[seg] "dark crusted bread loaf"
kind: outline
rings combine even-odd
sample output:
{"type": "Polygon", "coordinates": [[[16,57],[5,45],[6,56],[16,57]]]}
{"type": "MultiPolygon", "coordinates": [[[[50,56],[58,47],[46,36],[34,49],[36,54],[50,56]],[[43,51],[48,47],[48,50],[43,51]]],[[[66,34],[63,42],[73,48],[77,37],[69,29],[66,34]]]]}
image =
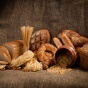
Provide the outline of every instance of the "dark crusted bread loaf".
{"type": "Polygon", "coordinates": [[[41,44],[45,43],[49,43],[50,41],[50,34],[48,30],[46,29],[42,29],[37,31],[31,36],[30,47],[30,49],[33,51],[37,50],[40,46],[41,44]]]}
{"type": "Polygon", "coordinates": [[[58,36],[58,38],[61,38],[62,33],[66,34],[68,37],[73,37],[73,36],[77,37],[75,36],[80,36],[78,33],[72,30],[68,30],[67,29],[59,31],[58,36]]]}
{"type": "Polygon", "coordinates": [[[67,35],[71,41],[73,43],[74,47],[80,47],[87,43],[88,43],[88,38],[85,37],[80,35],[76,32],[72,30],[64,30],[60,32],[59,31],[58,38],[61,39],[62,39],[62,35],[63,33],[67,35]]]}

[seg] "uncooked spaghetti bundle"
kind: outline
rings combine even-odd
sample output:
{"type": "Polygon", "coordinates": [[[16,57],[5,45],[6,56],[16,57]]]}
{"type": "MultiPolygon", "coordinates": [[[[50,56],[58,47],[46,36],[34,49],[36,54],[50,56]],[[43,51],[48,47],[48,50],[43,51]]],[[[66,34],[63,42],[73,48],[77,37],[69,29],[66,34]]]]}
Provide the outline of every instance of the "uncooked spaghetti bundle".
{"type": "Polygon", "coordinates": [[[27,26],[28,27],[23,26],[22,28],[21,26],[21,31],[23,39],[24,47],[24,52],[30,49],[30,41],[33,30],[33,27],[27,26]]]}

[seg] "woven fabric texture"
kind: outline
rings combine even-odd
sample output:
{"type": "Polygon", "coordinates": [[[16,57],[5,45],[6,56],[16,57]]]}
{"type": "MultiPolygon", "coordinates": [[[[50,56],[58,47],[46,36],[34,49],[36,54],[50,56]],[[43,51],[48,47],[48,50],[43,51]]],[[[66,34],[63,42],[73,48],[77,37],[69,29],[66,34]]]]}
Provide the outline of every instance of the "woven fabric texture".
{"type": "MultiPolygon", "coordinates": [[[[0,0],[0,45],[1,45],[6,42],[19,39],[22,39],[22,37],[20,29],[21,26],[33,26],[34,28],[34,32],[38,30],[39,29],[45,28],[49,30],[51,34],[51,40],[52,42],[52,37],[57,36],[59,30],[64,29],[69,29],[77,31],[79,34],[84,36],[88,37],[88,0],[0,0]]],[[[57,74],[51,74],[44,70],[45,71],[33,72],[25,72],[17,70],[10,70],[0,71],[0,88],[88,88],[88,71],[83,71],[80,69],[74,69],[69,72],[63,75],[57,74]]]]}

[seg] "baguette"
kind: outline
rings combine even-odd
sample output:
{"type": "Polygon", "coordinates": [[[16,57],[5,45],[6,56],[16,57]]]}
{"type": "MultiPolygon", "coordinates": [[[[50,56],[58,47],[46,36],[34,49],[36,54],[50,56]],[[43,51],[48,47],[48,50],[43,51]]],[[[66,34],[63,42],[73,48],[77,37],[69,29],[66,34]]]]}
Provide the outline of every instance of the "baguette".
{"type": "Polygon", "coordinates": [[[58,38],[54,37],[53,40],[57,48],[60,48],[58,47],[62,46],[62,44],[58,38]]]}
{"type": "Polygon", "coordinates": [[[61,38],[63,43],[66,45],[73,47],[75,50],[75,48],[68,36],[64,33],[63,32],[61,38]]]}

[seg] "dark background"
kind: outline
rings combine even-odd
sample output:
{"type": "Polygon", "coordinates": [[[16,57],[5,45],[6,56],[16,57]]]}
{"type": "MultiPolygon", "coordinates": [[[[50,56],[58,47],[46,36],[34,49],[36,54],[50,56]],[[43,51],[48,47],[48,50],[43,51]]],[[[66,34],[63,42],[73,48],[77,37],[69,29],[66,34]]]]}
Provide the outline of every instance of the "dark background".
{"type": "Polygon", "coordinates": [[[20,31],[20,27],[23,26],[33,26],[34,28],[34,32],[39,29],[45,28],[49,30],[50,30],[52,37],[57,36],[59,30],[64,29],[69,29],[77,31],[79,34],[84,36],[88,37],[88,18],[88,0],[0,0],[0,44],[3,44],[5,42],[14,40],[18,39],[22,39],[21,33],[20,31]]]}

